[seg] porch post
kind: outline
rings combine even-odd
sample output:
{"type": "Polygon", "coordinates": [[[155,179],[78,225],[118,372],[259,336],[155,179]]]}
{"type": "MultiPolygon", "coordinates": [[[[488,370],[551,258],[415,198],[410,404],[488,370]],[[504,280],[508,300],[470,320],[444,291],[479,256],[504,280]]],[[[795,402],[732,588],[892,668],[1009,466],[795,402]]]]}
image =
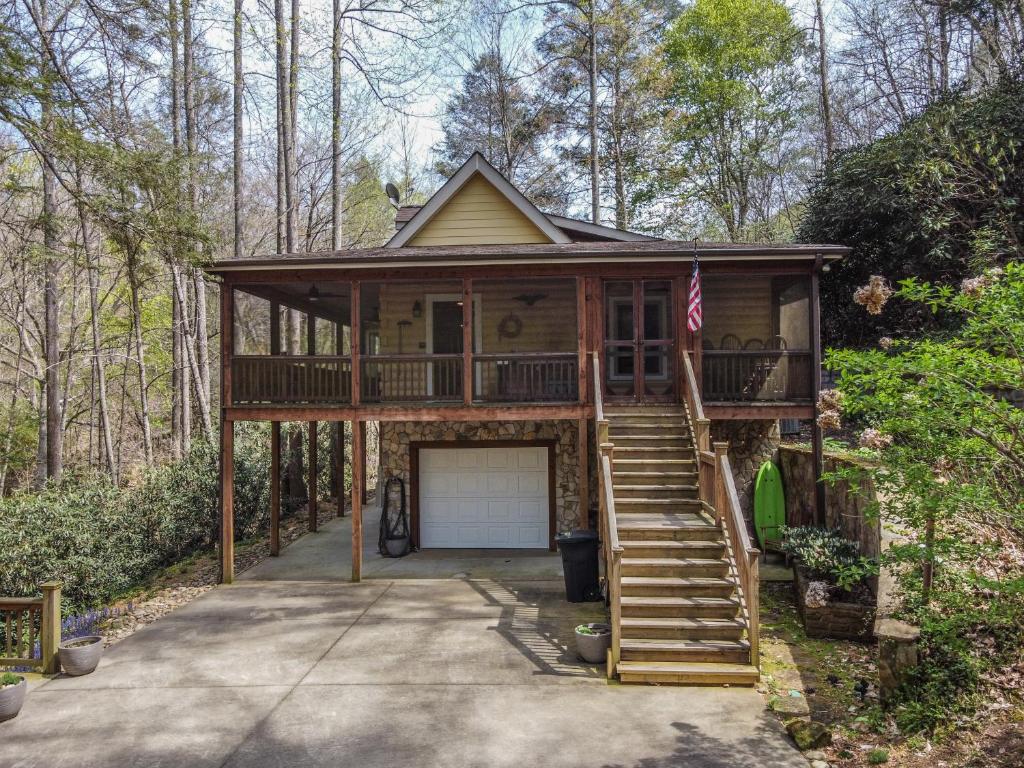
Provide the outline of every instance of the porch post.
{"type": "Polygon", "coordinates": [[[586,530],[590,528],[589,517],[589,487],[588,420],[584,418],[578,420],[578,445],[577,449],[578,459],[578,492],[579,498],[578,525],[581,530],[586,530]]]}
{"type": "Polygon", "coordinates": [[[233,483],[234,477],[233,454],[234,422],[221,418],[221,486],[220,490],[221,502],[221,583],[228,584],[232,583],[234,578],[234,550],[233,483]]]}
{"type": "MultiPolygon", "coordinates": [[[[272,421],[271,428],[270,503],[270,556],[278,556],[280,551],[280,529],[281,477],[281,423],[277,421],[272,421]]],[[[270,302],[270,355],[280,355],[281,346],[280,327],[280,305],[276,302],[270,302]]]]}
{"type": "Polygon", "coordinates": [[[362,510],[365,460],[363,422],[353,421],[352,438],[352,475],[351,500],[352,522],[352,581],[357,582],[361,581],[362,552],[362,510]]]}
{"type": "Polygon", "coordinates": [[[360,285],[359,281],[352,281],[351,286],[351,313],[350,326],[351,376],[351,403],[355,408],[360,404],[361,396],[361,389],[360,338],[361,334],[360,325],[360,285]]]}
{"type": "Polygon", "coordinates": [[[281,422],[271,422],[271,443],[270,488],[270,556],[278,556],[280,551],[280,513],[281,491],[280,481],[281,463],[281,422]]]}
{"type": "Polygon", "coordinates": [[[221,377],[220,390],[220,492],[221,524],[220,529],[221,583],[232,584],[234,576],[234,550],[233,485],[234,475],[233,456],[234,424],[226,418],[228,406],[231,402],[231,371],[233,347],[233,289],[230,284],[221,284],[220,291],[221,377]]]}
{"type": "Polygon", "coordinates": [[[577,339],[578,369],[577,373],[578,383],[578,402],[585,405],[588,401],[587,368],[587,311],[586,278],[577,276],[576,281],[577,305],[577,339]]]}
{"type": "Polygon", "coordinates": [[[820,392],[821,378],[820,302],[819,276],[824,260],[819,253],[816,258],[814,271],[811,275],[811,327],[812,359],[811,384],[814,407],[814,421],[812,425],[812,458],[815,480],[815,521],[818,526],[824,526],[826,522],[826,503],[824,482],[822,478],[824,469],[823,462],[823,438],[822,431],[817,422],[818,412],[817,404],[820,392]]]}
{"type": "MultiPolygon", "coordinates": [[[[344,421],[337,421],[336,425],[337,431],[335,437],[337,441],[335,454],[336,465],[335,469],[337,486],[336,490],[337,508],[337,517],[343,517],[345,509],[344,472],[345,458],[344,421]]],[[[342,318],[339,317],[335,324],[336,335],[335,346],[335,353],[339,358],[343,355],[344,343],[344,336],[342,318]]],[[[341,375],[341,365],[339,361],[339,375],[341,375]]]]}
{"type": "MultiPolygon", "coordinates": [[[[308,473],[308,506],[308,530],[315,533],[318,528],[318,469],[317,421],[309,421],[308,426],[309,452],[308,473]]],[[[316,317],[311,313],[307,313],[307,356],[315,356],[317,352],[316,347],[316,317]]],[[[316,366],[311,361],[310,366],[316,366]]],[[[316,380],[314,375],[310,380],[316,380]]]]}
{"type": "Polygon", "coordinates": [[[462,282],[463,307],[463,405],[468,406],[472,405],[474,376],[473,367],[473,314],[472,291],[472,279],[464,278],[462,282]]]}

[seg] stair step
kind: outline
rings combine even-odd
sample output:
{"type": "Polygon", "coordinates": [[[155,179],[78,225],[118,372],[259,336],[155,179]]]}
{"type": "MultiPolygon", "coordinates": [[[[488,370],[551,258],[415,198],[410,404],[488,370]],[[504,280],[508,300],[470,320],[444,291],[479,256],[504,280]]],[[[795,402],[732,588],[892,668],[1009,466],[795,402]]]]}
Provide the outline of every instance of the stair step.
{"type": "Polygon", "coordinates": [[[623,639],[669,640],[690,639],[739,641],[746,625],[740,618],[680,617],[622,617],[621,622],[621,630],[623,639]]]}
{"type": "Polygon", "coordinates": [[[676,661],[748,664],[750,660],[749,642],[743,640],[655,639],[623,638],[620,643],[621,659],[625,661],[676,661]]]}
{"type": "Polygon", "coordinates": [[[617,474],[621,465],[626,472],[632,469],[639,471],[665,471],[664,467],[677,468],[691,467],[695,465],[695,459],[686,459],[662,457],[635,458],[613,455],[613,463],[617,474]],[[662,469],[651,469],[656,466],[662,469]]]}
{"type": "Polygon", "coordinates": [[[669,498],[620,498],[616,497],[615,502],[616,514],[621,515],[627,515],[639,513],[655,513],[661,511],[671,512],[688,510],[694,511],[703,509],[702,501],[698,498],[673,497],[669,498]]]}
{"type": "Polygon", "coordinates": [[[676,481],[686,479],[691,479],[696,480],[697,476],[697,472],[679,470],[671,472],[663,471],[620,470],[615,472],[615,478],[619,479],[632,481],[647,480],[655,481],[662,480],[672,480],[676,481]]]}
{"type": "Polygon", "coordinates": [[[701,597],[622,596],[621,601],[622,616],[649,617],[691,617],[714,618],[732,618],[738,615],[740,604],[735,598],[701,597]]]}
{"type": "Polygon", "coordinates": [[[622,576],[634,576],[723,577],[728,573],[729,563],[723,559],[677,558],[672,557],[666,558],[623,557],[621,562],[622,576]]]}
{"type": "Polygon", "coordinates": [[[712,597],[729,598],[735,593],[735,584],[727,578],[719,577],[646,576],[623,576],[621,578],[621,594],[625,596],[648,597],[712,597]]]}
{"type": "Polygon", "coordinates": [[[652,485],[617,485],[613,486],[614,495],[617,500],[644,499],[669,499],[673,498],[698,499],[699,492],[697,487],[680,484],[662,485],[654,484],[652,485]]]}
{"type": "Polygon", "coordinates": [[[713,559],[719,559],[725,556],[725,541],[718,539],[692,540],[628,540],[619,540],[625,551],[625,557],[645,557],[649,558],[672,557],[689,557],[713,559]]]}
{"type": "Polygon", "coordinates": [[[657,447],[664,443],[669,443],[692,448],[692,441],[689,434],[684,434],[668,432],[663,429],[656,435],[642,434],[644,435],[623,434],[616,430],[610,430],[610,438],[617,450],[627,447],[642,447],[646,446],[657,447]]]}
{"type": "Polygon", "coordinates": [[[627,421],[609,421],[609,430],[614,431],[624,429],[637,429],[664,430],[667,425],[678,425],[684,427],[685,434],[690,435],[690,430],[689,425],[686,419],[681,416],[657,420],[640,421],[632,419],[627,421]]]}
{"type": "Polygon", "coordinates": [[[621,540],[706,540],[720,541],[721,537],[721,530],[700,512],[696,511],[673,512],[663,511],[631,514],[619,516],[617,520],[617,530],[621,540]]]}
{"type": "Polygon", "coordinates": [[[617,672],[622,683],[641,683],[687,685],[727,685],[750,686],[756,685],[759,679],[758,668],[750,664],[736,663],[668,662],[655,662],[621,661],[617,666],[617,672]]]}

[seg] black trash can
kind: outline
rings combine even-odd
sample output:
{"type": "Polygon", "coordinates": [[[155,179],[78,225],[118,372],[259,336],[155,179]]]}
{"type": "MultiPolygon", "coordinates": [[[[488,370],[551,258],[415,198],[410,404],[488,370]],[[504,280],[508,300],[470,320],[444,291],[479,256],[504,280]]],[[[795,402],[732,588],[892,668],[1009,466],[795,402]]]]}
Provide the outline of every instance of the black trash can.
{"type": "Polygon", "coordinates": [[[579,530],[568,534],[561,534],[556,537],[556,543],[561,553],[567,600],[573,603],[602,600],[599,581],[599,565],[598,560],[599,540],[596,532],[579,530]]]}

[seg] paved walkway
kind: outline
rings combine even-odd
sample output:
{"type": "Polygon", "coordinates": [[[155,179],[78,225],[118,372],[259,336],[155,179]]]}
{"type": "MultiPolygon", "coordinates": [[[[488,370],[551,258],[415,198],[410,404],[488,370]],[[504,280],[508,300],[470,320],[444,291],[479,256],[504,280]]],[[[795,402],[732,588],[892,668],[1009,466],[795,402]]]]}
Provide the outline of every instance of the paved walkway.
{"type": "MultiPolygon", "coordinates": [[[[77,766],[244,766],[388,768],[399,766],[610,766],[720,768],[757,767],[806,768],[807,762],[790,746],[754,691],[747,689],[692,689],[608,685],[601,669],[578,662],[571,650],[573,626],[598,615],[595,604],[571,605],[563,601],[560,582],[498,578],[433,580],[380,578],[361,583],[283,580],[278,570],[274,580],[247,579],[214,590],[109,648],[98,670],[85,678],[56,678],[34,687],[19,718],[0,725],[0,766],[54,768],[77,766]]],[[[282,568],[312,546],[332,547],[330,530],[290,546],[272,568],[282,568]]]]}

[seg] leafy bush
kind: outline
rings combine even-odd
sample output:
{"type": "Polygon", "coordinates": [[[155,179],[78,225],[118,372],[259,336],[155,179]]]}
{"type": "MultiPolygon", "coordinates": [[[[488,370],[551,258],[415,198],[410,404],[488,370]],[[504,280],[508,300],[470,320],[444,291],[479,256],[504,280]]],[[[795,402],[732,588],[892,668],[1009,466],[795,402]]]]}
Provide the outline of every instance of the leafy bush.
{"type": "Polygon", "coordinates": [[[873,561],[860,555],[858,544],[842,537],[838,531],[822,529],[810,526],[799,527],[784,527],[782,548],[786,553],[800,561],[800,565],[807,570],[812,578],[834,584],[848,592],[864,582],[878,570],[873,561]]]}
{"type": "MultiPolygon", "coordinates": [[[[157,569],[201,548],[211,546],[219,537],[217,449],[205,443],[196,443],[188,457],[178,463],[150,470],[136,487],[122,488],[114,486],[106,475],[68,473],[64,481],[35,493],[21,492],[0,501],[0,595],[32,595],[43,580],[56,579],[63,583],[63,607],[65,615],[79,613],[117,598],[157,569]]],[[[267,520],[269,475],[264,440],[253,439],[258,427],[240,433],[235,445],[235,495],[236,537],[244,538],[261,531],[267,520]]]]}

